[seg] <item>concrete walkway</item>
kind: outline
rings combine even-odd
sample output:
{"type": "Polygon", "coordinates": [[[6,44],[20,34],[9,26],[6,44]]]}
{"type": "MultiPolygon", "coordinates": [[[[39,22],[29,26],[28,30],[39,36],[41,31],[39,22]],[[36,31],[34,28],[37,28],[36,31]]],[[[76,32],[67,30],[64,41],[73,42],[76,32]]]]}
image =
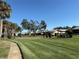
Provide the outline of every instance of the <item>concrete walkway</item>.
{"type": "Polygon", "coordinates": [[[11,44],[10,49],[10,51],[7,59],[22,59],[21,53],[16,43],[12,43],[11,41],[10,46],[11,44]]]}

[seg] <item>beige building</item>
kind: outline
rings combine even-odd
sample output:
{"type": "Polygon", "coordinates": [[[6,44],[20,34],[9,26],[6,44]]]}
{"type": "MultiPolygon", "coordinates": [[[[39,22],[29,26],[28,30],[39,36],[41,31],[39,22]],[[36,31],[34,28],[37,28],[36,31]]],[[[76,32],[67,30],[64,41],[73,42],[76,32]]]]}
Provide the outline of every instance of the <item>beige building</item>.
{"type": "Polygon", "coordinates": [[[69,29],[54,29],[53,31],[53,35],[59,34],[63,34],[67,32],[66,31],[69,29]]]}

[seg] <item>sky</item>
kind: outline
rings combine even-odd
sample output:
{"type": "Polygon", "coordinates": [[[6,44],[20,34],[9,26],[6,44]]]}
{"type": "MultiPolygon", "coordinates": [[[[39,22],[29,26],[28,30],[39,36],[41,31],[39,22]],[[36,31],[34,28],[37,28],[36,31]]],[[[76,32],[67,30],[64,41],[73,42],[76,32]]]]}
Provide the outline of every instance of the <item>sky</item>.
{"type": "Polygon", "coordinates": [[[16,23],[20,25],[20,23],[21,23],[23,19],[28,19],[29,20],[33,19],[34,20],[38,20],[40,23],[41,20],[45,20],[47,24],[48,27],[46,27],[50,30],[54,28],[54,27],[61,26],[70,26],[77,25],[78,27],[79,23],[79,0],[6,0],[8,4],[10,4],[12,9],[12,13],[10,19],[8,20],[16,23]]]}

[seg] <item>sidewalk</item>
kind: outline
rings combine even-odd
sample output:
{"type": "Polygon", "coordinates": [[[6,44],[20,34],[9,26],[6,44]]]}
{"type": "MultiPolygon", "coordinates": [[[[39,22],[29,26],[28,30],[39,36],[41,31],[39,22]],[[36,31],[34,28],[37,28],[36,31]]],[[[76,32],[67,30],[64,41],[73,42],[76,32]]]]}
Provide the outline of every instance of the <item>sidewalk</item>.
{"type": "Polygon", "coordinates": [[[7,59],[22,59],[22,58],[19,48],[16,43],[12,43],[11,41],[10,45],[11,45],[10,47],[10,51],[7,59]]]}

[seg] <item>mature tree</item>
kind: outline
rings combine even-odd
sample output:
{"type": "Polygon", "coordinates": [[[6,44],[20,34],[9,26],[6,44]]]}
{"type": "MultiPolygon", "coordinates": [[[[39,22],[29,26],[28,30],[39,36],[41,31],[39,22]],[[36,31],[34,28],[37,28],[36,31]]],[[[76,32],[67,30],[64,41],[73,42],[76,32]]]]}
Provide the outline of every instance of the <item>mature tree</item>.
{"type": "Polygon", "coordinates": [[[21,27],[19,26],[15,23],[10,22],[6,20],[4,20],[3,23],[3,33],[2,37],[7,36],[5,37],[9,36],[10,38],[10,36],[14,36],[15,33],[21,32],[21,27]]]}
{"type": "Polygon", "coordinates": [[[15,34],[17,31],[18,25],[16,23],[12,23],[12,21],[10,27],[12,35],[13,36],[15,36],[15,34]]]}
{"type": "Polygon", "coordinates": [[[31,25],[30,22],[26,19],[23,19],[21,23],[21,25],[23,29],[28,30],[30,36],[31,29],[31,25]]]}
{"type": "Polygon", "coordinates": [[[21,24],[23,29],[28,30],[30,35],[31,32],[35,33],[38,28],[37,22],[33,20],[28,21],[27,19],[23,19],[22,23],[21,24]]]}
{"type": "Polygon", "coordinates": [[[7,33],[8,29],[10,23],[6,20],[3,20],[3,32],[2,30],[3,36],[7,37],[7,33]]]}
{"type": "Polygon", "coordinates": [[[6,1],[0,0],[0,18],[1,24],[0,29],[1,27],[0,38],[2,36],[3,24],[3,20],[10,17],[11,12],[11,8],[10,5],[5,2],[6,1]]]}
{"type": "Polygon", "coordinates": [[[42,19],[39,25],[39,30],[44,31],[45,31],[45,30],[47,26],[46,22],[43,20],[42,19]]]}
{"type": "Polygon", "coordinates": [[[67,26],[62,27],[60,26],[58,27],[53,28],[56,29],[71,29],[71,27],[67,26]]]}
{"type": "Polygon", "coordinates": [[[23,21],[21,23],[23,29],[28,30],[30,29],[30,24],[27,19],[23,19],[23,21]]]}
{"type": "Polygon", "coordinates": [[[21,34],[22,30],[22,29],[19,25],[16,29],[16,32],[20,32],[21,34]]]}
{"type": "Polygon", "coordinates": [[[72,29],[78,27],[79,27],[79,26],[74,26],[76,25],[72,26],[72,29]]]}
{"type": "Polygon", "coordinates": [[[23,20],[21,24],[23,29],[28,30],[30,35],[31,32],[36,33],[36,32],[38,29],[41,33],[41,31],[45,31],[45,30],[47,26],[46,22],[43,20],[42,19],[40,23],[37,21],[32,20],[28,21],[27,19],[23,19],[23,20]]]}
{"type": "Polygon", "coordinates": [[[66,27],[63,27],[63,29],[70,29],[72,28],[68,26],[64,26],[66,27]]]}
{"type": "Polygon", "coordinates": [[[36,21],[31,20],[30,23],[30,29],[34,34],[38,28],[38,27],[35,22],[36,21]]]}
{"type": "Polygon", "coordinates": [[[59,26],[61,27],[56,27],[53,29],[63,29],[63,27],[59,26]]]}

